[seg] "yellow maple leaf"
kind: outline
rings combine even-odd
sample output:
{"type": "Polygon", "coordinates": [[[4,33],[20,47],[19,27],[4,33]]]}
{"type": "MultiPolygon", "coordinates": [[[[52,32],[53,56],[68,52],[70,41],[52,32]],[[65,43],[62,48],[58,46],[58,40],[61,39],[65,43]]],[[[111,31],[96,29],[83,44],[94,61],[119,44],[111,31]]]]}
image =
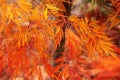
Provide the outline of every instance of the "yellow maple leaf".
{"type": "Polygon", "coordinates": [[[46,8],[43,13],[46,20],[48,17],[48,9],[46,8]]]}
{"type": "Polygon", "coordinates": [[[32,12],[30,19],[33,20],[40,20],[40,12],[39,7],[37,7],[33,9],[32,12]]]}
{"type": "Polygon", "coordinates": [[[57,6],[49,4],[46,4],[47,8],[53,11],[59,11],[60,10],[57,6]]]}
{"type": "Polygon", "coordinates": [[[13,21],[13,22],[17,23],[22,20],[22,21],[29,20],[29,16],[31,11],[31,6],[32,6],[30,2],[26,0],[20,0],[10,1],[9,4],[6,0],[3,2],[2,0],[0,3],[0,10],[1,20],[4,22],[6,22],[6,19],[9,23],[9,21],[13,21]]]}

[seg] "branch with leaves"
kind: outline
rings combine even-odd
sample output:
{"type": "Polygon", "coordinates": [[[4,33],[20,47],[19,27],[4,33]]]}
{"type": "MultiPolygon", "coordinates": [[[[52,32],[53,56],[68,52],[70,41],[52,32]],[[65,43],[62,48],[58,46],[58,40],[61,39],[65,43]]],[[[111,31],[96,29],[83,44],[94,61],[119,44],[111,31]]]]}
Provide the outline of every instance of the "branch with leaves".
{"type": "MultiPolygon", "coordinates": [[[[18,78],[22,79],[31,80],[48,80],[46,79],[53,80],[85,80],[85,79],[89,80],[114,79],[119,79],[120,72],[120,68],[119,61],[120,60],[119,55],[120,49],[116,45],[112,43],[112,39],[107,36],[107,31],[120,23],[119,16],[119,0],[115,1],[116,0],[92,0],[92,5],[96,1],[99,5],[97,6],[101,6],[100,2],[102,3],[107,1],[116,9],[111,13],[107,13],[104,21],[103,22],[104,17],[99,16],[87,16],[85,15],[81,17],[76,16],[71,14],[71,8],[73,4],[77,0],[0,0],[0,79],[6,80],[9,79],[13,80],[18,78]],[[107,72],[107,77],[103,74],[107,72]],[[112,71],[113,75],[110,74],[112,71]]],[[[103,11],[99,10],[101,16],[102,12],[103,11]]],[[[109,6],[104,4],[102,5],[109,6]]],[[[113,8],[108,8],[111,9],[113,8]]]]}

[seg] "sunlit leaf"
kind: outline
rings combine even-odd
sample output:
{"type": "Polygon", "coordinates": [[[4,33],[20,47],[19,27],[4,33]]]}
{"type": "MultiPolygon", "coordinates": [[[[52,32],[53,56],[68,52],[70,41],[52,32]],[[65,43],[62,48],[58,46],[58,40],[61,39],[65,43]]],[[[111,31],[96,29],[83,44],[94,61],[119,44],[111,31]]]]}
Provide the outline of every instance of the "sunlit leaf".
{"type": "Polygon", "coordinates": [[[48,10],[47,7],[44,11],[44,14],[46,20],[48,17],[48,10]]]}

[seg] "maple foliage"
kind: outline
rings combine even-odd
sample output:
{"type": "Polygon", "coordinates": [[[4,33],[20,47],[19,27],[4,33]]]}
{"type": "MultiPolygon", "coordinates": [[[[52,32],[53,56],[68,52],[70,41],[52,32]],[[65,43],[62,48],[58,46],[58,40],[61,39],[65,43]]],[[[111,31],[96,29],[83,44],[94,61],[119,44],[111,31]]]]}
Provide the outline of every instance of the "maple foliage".
{"type": "Polygon", "coordinates": [[[116,59],[112,58],[108,58],[104,59],[99,59],[95,62],[96,63],[92,65],[92,68],[94,68],[90,70],[91,74],[97,77],[93,80],[99,80],[104,79],[102,80],[107,79],[112,79],[119,80],[120,79],[119,75],[120,77],[120,72],[119,68],[120,70],[119,60],[120,62],[119,58],[114,58],[116,59]]]}
{"type": "MultiPolygon", "coordinates": [[[[0,0],[0,78],[7,76],[7,80],[9,79],[12,80],[16,79],[20,77],[24,80],[95,80],[112,79],[120,80],[120,60],[119,56],[120,50],[112,41],[112,38],[108,37],[106,33],[108,29],[111,29],[120,23],[119,17],[120,9],[120,3],[119,5],[120,0],[101,0],[102,3],[108,1],[113,6],[109,8],[114,12],[108,13],[105,19],[107,21],[103,21],[102,17],[96,18],[97,16],[92,17],[90,16],[84,15],[84,17],[79,17],[75,15],[69,14],[73,4],[77,1],[75,0],[20,0],[0,0]]],[[[96,2],[100,3],[100,0],[91,0],[92,3],[96,2]]]]}

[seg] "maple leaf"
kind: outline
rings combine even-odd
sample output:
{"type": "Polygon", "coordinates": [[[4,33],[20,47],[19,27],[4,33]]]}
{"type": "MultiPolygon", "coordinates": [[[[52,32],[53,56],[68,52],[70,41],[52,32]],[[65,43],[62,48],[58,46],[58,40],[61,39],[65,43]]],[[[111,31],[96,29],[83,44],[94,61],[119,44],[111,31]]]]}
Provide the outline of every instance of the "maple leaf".
{"type": "Polygon", "coordinates": [[[41,14],[40,10],[38,6],[36,6],[31,12],[30,19],[33,20],[40,20],[40,16],[41,18],[40,14],[41,14]]]}
{"type": "Polygon", "coordinates": [[[119,54],[120,54],[120,48],[116,46],[113,46],[113,48],[115,51],[116,52],[119,54]]]}
{"type": "Polygon", "coordinates": [[[46,20],[48,17],[48,10],[47,7],[44,11],[44,14],[46,20]]]}
{"type": "Polygon", "coordinates": [[[92,75],[97,77],[94,78],[94,80],[108,79],[113,79],[111,78],[115,79],[119,79],[120,77],[119,78],[120,74],[119,75],[120,71],[120,64],[119,66],[120,61],[119,58],[113,58],[109,57],[104,59],[99,58],[99,59],[92,63],[92,69],[90,70],[92,75]]]}
{"type": "Polygon", "coordinates": [[[81,58],[81,53],[82,55],[81,50],[81,45],[80,47],[81,43],[80,39],[71,29],[67,29],[65,34],[66,34],[65,38],[66,37],[65,47],[66,47],[64,52],[61,54],[64,55],[54,61],[59,64],[56,66],[55,67],[53,70],[54,70],[53,74],[55,75],[56,72],[58,72],[58,75],[55,76],[59,76],[55,79],[60,79],[64,80],[69,79],[81,79],[82,73],[84,73],[84,77],[88,78],[89,80],[88,74],[87,76],[87,71],[80,65],[78,64],[83,64],[85,63],[84,59],[81,58]],[[72,73],[74,73],[74,77],[73,75],[72,73]]]}
{"type": "Polygon", "coordinates": [[[56,29],[56,30],[54,38],[54,49],[56,50],[59,45],[60,47],[60,43],[63,37],[63,32],[61,28],[59,27],[57,28],[56,29]]]}
{"type": "Polygon", "coordinates": [[[113,15],[114,14],[109,14],[108,17],[107,22],[106,20],[104,24],[106,25],[109,24],[111,25],[108,27],[112,28],[119,24],[120,22],[120,21],[117,17],[117,14],[113,15]]]}
{"type": "Polygon", "coordinates": [[[120,12],[120,3],[119,2],[120,0],[111,0],[112,4],[115,6],[117,14],[120,12]]]}
{"type": "Polygon", "coordinates": [[[77,33],[79,35],[80,39],[82,45],[85,46],[87,53],[88,56],[91,57],[94,55],[94,57],[98,54],[99,56],[103,56],[107,55],[106,56],[110,55],[115,57],[116,56],[113,49],[112,48],[113,44],[109,41],[111,41],[110,38],[107,37],[104,31],[104,28],[106,26],[100,25],[98,25],[98,21],[92,20],[90,21],[87,17],[84,19],[79,19],[75,16],[70,16],[69,19],[71,22],[73,26],[72,26],[73,28],[77,33]],[[101,28],[102,26],[103,28],[101,28]]]}
{"type": "Polygon", "coordinates": [[[31,9],[30,10],[31,4],[31,3],[25,0],[22,0],[12,1],[9,3],[7,3],[7,0],[5,0],[5,2],[1,4],[3,5],[0,5],[0,12],[2,17],[1,18],[1,19],[4,23],[8,18],[8,21],[12,21],[18,23],[21,21],[19,20],[23,20],[23,22],[27,19],[28,21],[28,14],[30,13],[31,9]],[[26,18],[23,17],[26,16],[26,18]]]}
{"type": "Polygon", "coordinates": [[[61,10],[55,6],[50,4],[46,4],[47,8],[53,11],[56,11],[61,10]]]}

